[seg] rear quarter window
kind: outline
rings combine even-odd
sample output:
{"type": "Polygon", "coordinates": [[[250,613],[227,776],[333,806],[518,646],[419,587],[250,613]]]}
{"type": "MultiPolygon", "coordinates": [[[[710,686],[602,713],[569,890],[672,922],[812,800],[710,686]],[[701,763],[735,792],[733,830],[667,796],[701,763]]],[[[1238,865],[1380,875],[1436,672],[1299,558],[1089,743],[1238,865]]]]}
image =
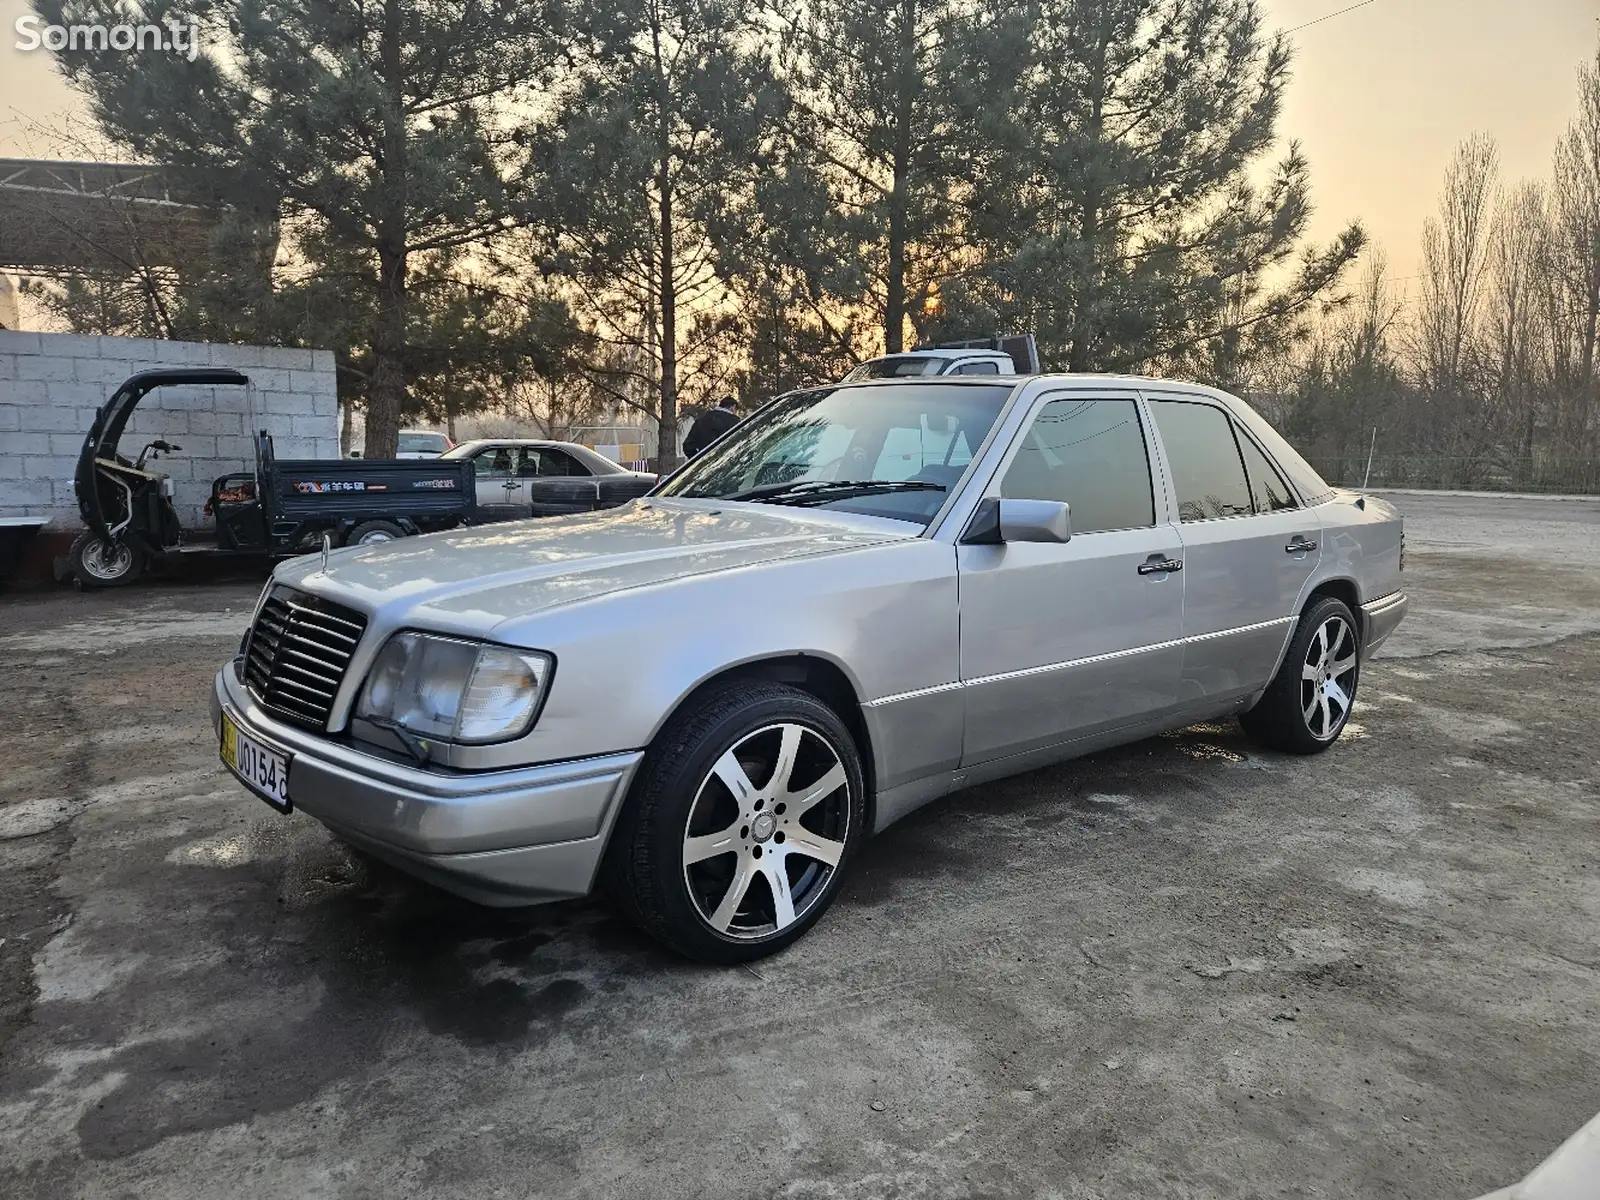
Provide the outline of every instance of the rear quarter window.
{"type": "Polygon", "coordinates": [[[1229,398],[1235,417],[1256,440],[1276,464],[1289,477],[1289,481],[1300,494],[1301,501],[1308,506],[1318,505],[1332,498],[1334,490],[1271,424],[1245,402],[1236,398],[1229,398]]]}

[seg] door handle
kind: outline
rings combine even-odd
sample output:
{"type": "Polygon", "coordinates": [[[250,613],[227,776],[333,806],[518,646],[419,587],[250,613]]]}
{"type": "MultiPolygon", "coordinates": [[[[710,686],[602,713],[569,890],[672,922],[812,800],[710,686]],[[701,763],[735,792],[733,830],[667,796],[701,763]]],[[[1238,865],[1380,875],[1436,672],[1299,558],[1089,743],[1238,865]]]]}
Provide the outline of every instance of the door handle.
{"type": "Polygon", "coordinates": [[[1157,557],[1153,557],[1137,568],[1139,575],[1147,575],[1180,571],[1184,564],[1179,560],[1157,557]]]}
{"type": "Polygon", "coordinates": [[[505,490],[514,490],[520,485],[515,481],[510,481],[508,480],[502,485],[505,490]]]}
{"type": "Polygon", "coordinates": [[[1303,553],[1316,550],[1318,544],[1315,540],[1311,540],[1296,534],[1285,547],[1285,551],[1289,553],[1303,553]]]}

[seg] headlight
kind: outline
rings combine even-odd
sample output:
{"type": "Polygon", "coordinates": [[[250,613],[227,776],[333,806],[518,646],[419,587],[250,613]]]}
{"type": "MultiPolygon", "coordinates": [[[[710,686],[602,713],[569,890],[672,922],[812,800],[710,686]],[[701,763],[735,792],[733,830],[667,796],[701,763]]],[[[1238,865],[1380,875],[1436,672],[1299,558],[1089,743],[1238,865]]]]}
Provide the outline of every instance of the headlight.
{"type": "Polygon", "coordinates": [[[506,740],[524,733],[536,717],[552,672],[553,660],[548,654],[405,631],[390,638],[377,657],[356,708],[356,718],[396,725],[420,737],[460,743],[484,743],[506,740]]]}

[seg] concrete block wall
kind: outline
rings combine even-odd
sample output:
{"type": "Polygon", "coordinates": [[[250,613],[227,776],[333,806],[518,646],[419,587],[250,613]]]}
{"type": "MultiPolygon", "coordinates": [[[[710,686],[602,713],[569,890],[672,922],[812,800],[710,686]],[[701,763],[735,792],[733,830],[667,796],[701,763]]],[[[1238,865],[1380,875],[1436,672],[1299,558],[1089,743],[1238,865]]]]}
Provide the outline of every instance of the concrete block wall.
{"type": "Polygon", "coordinates": [[[54,530],[81,526],[73,484],[77,458],[97,409],[129,375],[152,369],[214,366],[239,370],[251,379],[250,387],[164,387],[146,396],[129,422],[118,449],[131,461],[148,441],[160,439],[182,446],[182,452],[161,458],[154,468],[172,477],[179,516],[187,528],[205,528],[203,510],[214,477],[253,469],[252,429],[268,429],[279,458],[337,458],[339,454],[335,364],[332,351],[198,343],[0,330],[0,516],[42,516],[54,530]]]}

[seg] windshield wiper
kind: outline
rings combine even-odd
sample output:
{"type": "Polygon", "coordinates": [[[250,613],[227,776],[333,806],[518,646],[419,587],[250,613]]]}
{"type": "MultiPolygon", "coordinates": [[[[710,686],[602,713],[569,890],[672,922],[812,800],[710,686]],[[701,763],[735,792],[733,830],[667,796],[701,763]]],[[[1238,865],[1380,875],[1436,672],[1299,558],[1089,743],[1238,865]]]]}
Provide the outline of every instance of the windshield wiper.
{"type": "Polygon", "coordinates": [[[836,481],[818,480],[801,480],[774,483],[753,487],[720,497],[702,497],[736,501],[760,500],[772,496],[812,489],[821,486],[832,486],[836,481]]]}
{"type": "Polygon", "coordinates": [[[929,481],[909,480],[811,480],[785,485],[773,485],[736,494],[725,498],[736,500],[744,499],[796,506],[827,503],[842,498],[906,491],[947,491],[947,486],[929,481]]]}

